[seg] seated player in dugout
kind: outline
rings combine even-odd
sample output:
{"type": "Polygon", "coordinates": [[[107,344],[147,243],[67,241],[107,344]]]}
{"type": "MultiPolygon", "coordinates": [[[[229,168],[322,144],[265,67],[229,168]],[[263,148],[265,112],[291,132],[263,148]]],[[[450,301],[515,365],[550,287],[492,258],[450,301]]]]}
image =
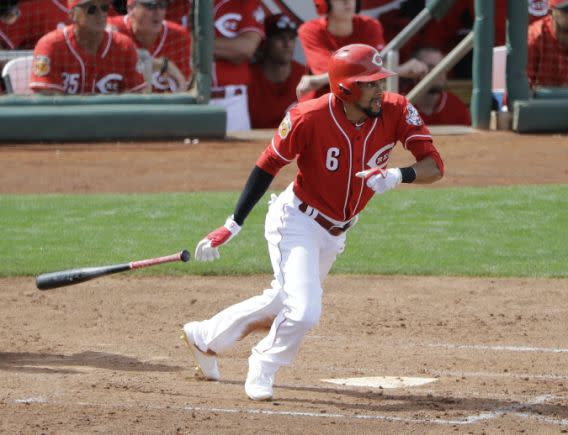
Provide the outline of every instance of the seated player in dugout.
{"type": "Polygon", "coordinates": [[[549,0],[549,13],[546,17],[531,24],[528,31],[528,52],[527,73],[530,86],[533,90],[541,86],[558,87],[568,87],[568,0],[549,0]]]}
{"type": "MultiPolygon", "coordinates": [[[[446,74],[442,74],[431,86],[428,91],[414,101],[414,104],[418,110],[424,122],[428,125],[471,125],[471,120],[470,111],[464,102],[456,95],[447,89],[447,79],[446,74]]],[[[438,49],[433,47],[419,47],[412,56],[428,66],[428,71],[430,71],[443,60],[444,56],[442,52],[438,49]]],[[[401,80],[401,93],[405,94],[410,91],[413,86],[417,84],[417,80],[407,80],[401,80]]]]}
{"type": "Polygon", "coordinates": [[[249,111],[253,128],[276,128],[279,124],[288,110],[297,102],[295,89],[305,71],[305,66],[293,60],[293,57],[297,34],[297,26],[286,14],[275,14],[267,17],[264,22],[266,37],[257,51],[257,62],[250,65],[250,85],[248,91],[249,111]]]}
{"type": "Polygon", "coordinates": [[[69,0],[69,17],[73,24],[51,32],[41,38],[35,48],[31,77],[30,87],[35,93],[56,94],[81,94],[139,92],[145,89],[146,85],[138,59],[138,53],[133,41],[128,37],[117,32],[106,30],[107,16],[111,6],[110,0],[69,0]]]}
{"type": "Polygon", "coordinates": [[[191,74],[190,60],[191,38],[188,31],[178,24],[165,20],[168,0],[128,0],[127,9],[127,15],[108,18],[108,26],[131,38],[140,50],[146,50],[151,57],[152,68],[151,75],[147,78],[151,83],[152,92],[182,92],[187,90],[191,74]]]}
{"type": "MultiPolygon", "coordinates": [[[[315,7],[321,17],[305,22],[299,29],[299,36],[305,55],[307,64],[312,75],[305,75],[297,86],[297,99],[307,99],[322,95],[329,92],[329,85],[328,66],[331,55],[340,48],[348,44],[361,43],[374,47],[380,51],[385,45],[382,26],[378,20],[358,14],[361,3],[357,0],[314,0],[315,7]]],[[[427,72],[427,66],[415,59],[411,59],[398,67],[395,72],[401,77],[408,78],[422,78],[427,72]]]]}
{"type": "Polygon", "coordinates": [[[265,13],[259,0],[215,0],[214,7],[214,61],[212,67],[212,87],[210,104],[224,107],[227,113],[227,131],[245,131],[251,128],[247,94],[250,83],[249,63],[264,36],[264,23],[265,13]]]}

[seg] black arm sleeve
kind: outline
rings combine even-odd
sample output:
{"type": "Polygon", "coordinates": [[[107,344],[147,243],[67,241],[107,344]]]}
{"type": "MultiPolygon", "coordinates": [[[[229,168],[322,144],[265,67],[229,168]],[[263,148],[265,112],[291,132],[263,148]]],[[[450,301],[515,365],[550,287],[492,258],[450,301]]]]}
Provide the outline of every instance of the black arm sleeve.
{"type": "Polygon", "coordinates": [[[250,212],[267,190],[274,178],[275,177],[257,166],[255,166],[251,173],[241,194],[235,209],[233,218],[238,225],[242,226],[244,221],[250,212]]]}

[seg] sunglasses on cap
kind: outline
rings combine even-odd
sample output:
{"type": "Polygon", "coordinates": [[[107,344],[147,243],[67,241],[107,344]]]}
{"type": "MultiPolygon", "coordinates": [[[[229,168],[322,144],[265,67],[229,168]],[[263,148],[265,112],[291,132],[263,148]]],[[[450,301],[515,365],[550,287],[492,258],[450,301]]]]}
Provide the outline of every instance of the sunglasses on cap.
{"type": "Polygon", "coordinates": [[[146,9],[151,11],[159,9],[165,10],[167,7],[167,2],[163,1],[155,2],[142,2],[138,1],[136,3],[142,6],[146,9]]]}
{"type": "Polygon", "coordinates": [[[92,3],[90,4],[83,4],[78,6],[84,9],[87,15],[94,15],[96,12],[99,8],[101,12],[105,14],[109,12],[110,8],[110,4],[106,4],[98,5],[92,3]]]}

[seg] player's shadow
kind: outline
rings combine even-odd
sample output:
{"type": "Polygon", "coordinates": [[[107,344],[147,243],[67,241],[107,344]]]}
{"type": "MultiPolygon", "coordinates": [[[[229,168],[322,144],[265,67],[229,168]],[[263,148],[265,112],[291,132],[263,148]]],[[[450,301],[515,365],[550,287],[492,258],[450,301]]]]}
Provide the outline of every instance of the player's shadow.
{"type": "Polygon", "coordinates": [[[42,353],[32,353],[24,352],[20,353],[12,352],[0,352],[0,370],[34,373],[78,374],[85,371],[80,368],[99,368],[111,370],[141,372],[176,372],[184,369],[181,367],[140,361],[136,358],[118,354],[100,352],[87,351],[69,355],[42,353]]]}
{"type": "MultiPolygon", "coordinates": [[[[352,411],[356,414],[367,413],[389,414],[406,413],[412,415],[420,412],[431,411],[436,414],[447,413],[449,419],[461,420],[458,418],[453,418],[449,415],[456,414],[475,415],[481,413],[513,413],[517,412],[550,417],[564,420],[568,418],[568,408],[562,405],[551,403],[522,404],[518,401],[483,397],[459,397],[429,394],[386,394],[381,391],[326,387],[285,385],[276,383],[275,390],[296,391],[300,393],[310,393],[308,398],[300,397],[277,397],[274,403],[285,404],[306,404],[311,407],[319,405],[329,413],[338,412],[352,411]],[[348,398],[354,399],[349,402],[348,398]]],[[[228,384],[243,385],[239,381],[224,380],[219,382],[228,384]]]]}

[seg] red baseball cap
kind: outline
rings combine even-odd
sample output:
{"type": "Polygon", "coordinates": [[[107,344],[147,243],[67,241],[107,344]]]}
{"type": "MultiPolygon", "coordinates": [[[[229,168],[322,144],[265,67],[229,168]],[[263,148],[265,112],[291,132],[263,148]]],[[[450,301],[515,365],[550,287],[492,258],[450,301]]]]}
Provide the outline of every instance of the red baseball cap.
{"type": "Polygon", "coordinates": [[[548,0],[548,2],[549,8],[553,8],[565,10],[568,10],[568,0],[548,0]]]}

